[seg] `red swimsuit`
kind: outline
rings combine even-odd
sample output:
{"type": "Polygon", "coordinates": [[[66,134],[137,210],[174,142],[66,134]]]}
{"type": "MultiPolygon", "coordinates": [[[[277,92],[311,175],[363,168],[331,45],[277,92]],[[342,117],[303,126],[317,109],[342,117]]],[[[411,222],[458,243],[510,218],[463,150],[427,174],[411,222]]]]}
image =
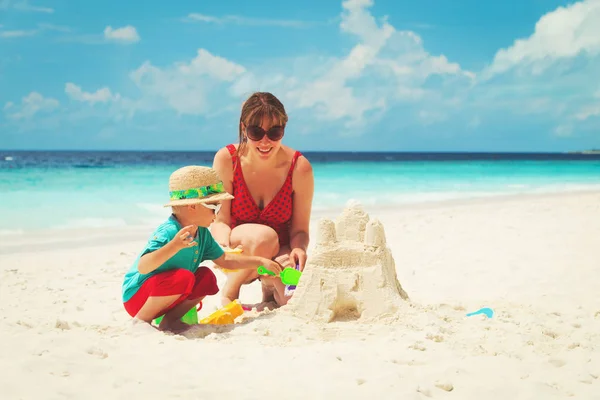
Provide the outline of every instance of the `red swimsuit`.
{"type": "Polygon", "coordinates": [[[254,223],[266,225],[274,229],[279,238],[280,246],[289,244],[289,230],[292,214],[293,203],[292,194],[293,190],[292,185],[292,173],[297,160],[301,153],[296,151],[292,159],[291,165],[284,183],[279,191],[268,205],[262,211],[256,204],[249,191],[245,182],[241,166],[241,163],[237,162],[236,150],[234,144],[229,144],[227,147],[231,155],[234,168],[233,183],[233,193],[234,199],[231,200],[231,221],[230,226],[232,230],[236,226],[246,223],[254,223]]]}

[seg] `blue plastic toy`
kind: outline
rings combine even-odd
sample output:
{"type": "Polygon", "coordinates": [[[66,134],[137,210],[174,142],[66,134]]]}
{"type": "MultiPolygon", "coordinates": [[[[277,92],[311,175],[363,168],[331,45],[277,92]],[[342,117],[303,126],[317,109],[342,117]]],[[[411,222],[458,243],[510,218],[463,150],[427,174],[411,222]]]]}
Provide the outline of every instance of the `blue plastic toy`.
{"type": "Polygon", "coordinates": [[[477,311],[466,314],[467,317],[480,314],[483,314],[487,316],[487,318],[492,318],[494,313],[494,312],[491,308],[485,307],[477,311]]]}

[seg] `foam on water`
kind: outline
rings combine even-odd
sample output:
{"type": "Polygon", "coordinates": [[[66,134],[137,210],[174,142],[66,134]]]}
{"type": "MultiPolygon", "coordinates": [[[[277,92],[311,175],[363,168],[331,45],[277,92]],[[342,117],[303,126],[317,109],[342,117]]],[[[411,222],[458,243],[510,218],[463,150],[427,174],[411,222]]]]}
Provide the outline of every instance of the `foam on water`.
{"type": "MultiPolygon", "coordinates": [[[[168,197],[168,177],[172,171],[186,164],[210,165],[212,154],[182,153],[134,153],[127,155],[116,153],[57,155],[53,153],[33,154],[0,154],[0,158],[13,157],[0,163],[0,234],[5,235],[34,229],[141,226],[154,225],[168,216],[171,209],[163,207],[168,197]]],[[[398,204],[438,201],[466,198],[477,198],[520,193],[544,193],[579,190],[600,189],[600,159],[563,159],[553,156],[556,160],[519,159],[515,155],[503,156],[496,160],[468,159],[468,155],[436,155],[438,161],[429,161],[430,156],[403,155],[412,161],[399,161],[399,155],[366,155],[360,153],[343,156],[350,159],[337,160],[342,156],[336,153],[321,153],[307,156],[312,161],[315,177],[315,191],[313,209],[317,211],[339,209],[352,197],[368,207],[392,206],[398,204]]]]}

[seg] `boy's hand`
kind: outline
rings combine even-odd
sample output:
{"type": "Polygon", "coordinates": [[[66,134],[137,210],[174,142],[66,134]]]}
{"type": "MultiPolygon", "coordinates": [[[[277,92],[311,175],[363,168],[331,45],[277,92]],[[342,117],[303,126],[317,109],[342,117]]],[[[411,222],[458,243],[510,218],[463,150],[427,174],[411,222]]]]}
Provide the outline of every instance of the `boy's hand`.
{"type": "Polygon", "coordinates": [[[173,243],[178,250],[196,245],[196,243],[192,232],[197,228],[193,225],[189,225],[181,229],[175,236],[172,240],[173,243]]]}
{"type": "Polygon", "coordinates": [[[282,266],[278,263],[275,261],[269,259],[265,259],[263,264],[265,268],[273,272],[277,275],[279,275],[280,274],[282,270],[282,266]]]}

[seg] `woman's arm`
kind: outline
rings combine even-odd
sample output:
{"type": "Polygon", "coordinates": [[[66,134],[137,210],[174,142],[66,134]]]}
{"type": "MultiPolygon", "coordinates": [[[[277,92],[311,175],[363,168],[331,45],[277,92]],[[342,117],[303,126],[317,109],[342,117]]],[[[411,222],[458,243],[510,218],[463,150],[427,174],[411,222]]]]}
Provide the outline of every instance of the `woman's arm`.
{"type": "MultiPolygon", "coordinates": [[[[217,243],[224,247],[230,247],[230,236],[231,232],[230,223],[231,200],[221,201],[221,207],[211,227],[211,233],[217,243]]],[[[228,193],[233,194],[233,169],[231,156],[227,148],[221,148],[215,155],[213,162],[213,168],[217,173],[223,182],[224,188],[228,193]]]]}
{"type": "Polygon", "coordinates": [[[314,191],[314,179],[312,167],[309,161],[304,157],[299,157],[293,177],[293,186],[294,198],[292,218],[290,234],[290,259],[294,264],[298,264],[302,271],[306,262],[306,251],[308,247],[310,238],[309,233],[310,218],[311,214],[314,191]]]}

